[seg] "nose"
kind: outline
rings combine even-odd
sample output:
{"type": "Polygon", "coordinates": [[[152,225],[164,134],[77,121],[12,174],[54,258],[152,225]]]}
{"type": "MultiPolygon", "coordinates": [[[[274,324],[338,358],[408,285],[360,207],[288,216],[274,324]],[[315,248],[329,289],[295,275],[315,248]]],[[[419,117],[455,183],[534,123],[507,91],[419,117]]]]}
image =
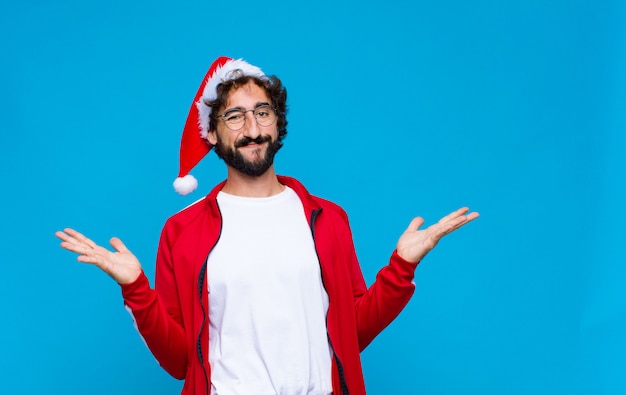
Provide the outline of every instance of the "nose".
{"type": "Polygon", "coordinates": [[[244,127],[243,133],[244,135],[253,139],[260,135],[259,126],[254,115],[254,110],[249,110],[245,112],[246,120],[244,127]]]}

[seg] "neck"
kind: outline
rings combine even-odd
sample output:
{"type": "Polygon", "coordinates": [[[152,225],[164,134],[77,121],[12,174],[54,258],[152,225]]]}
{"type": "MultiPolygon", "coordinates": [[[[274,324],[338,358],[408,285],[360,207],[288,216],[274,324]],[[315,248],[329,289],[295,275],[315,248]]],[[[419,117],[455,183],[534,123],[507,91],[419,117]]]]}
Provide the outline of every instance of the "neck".
{"type": "Polygon", "coordinates": [[[228,167],[228,174],[227,179],[222,191],[232,195],[244,197],[267,197],[275,195],[283,191],[285,187],[278,180],[272,165],[265,173],[258,177],[252,177],[244,174],[232,168],[228,167]]]}

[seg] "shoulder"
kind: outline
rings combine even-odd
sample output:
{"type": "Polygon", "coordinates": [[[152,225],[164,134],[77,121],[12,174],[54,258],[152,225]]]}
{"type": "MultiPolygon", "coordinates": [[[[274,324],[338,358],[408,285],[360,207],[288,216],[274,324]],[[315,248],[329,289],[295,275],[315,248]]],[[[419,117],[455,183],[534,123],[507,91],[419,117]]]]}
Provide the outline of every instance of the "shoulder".
{"type": "Polygon", "coordinates": [[[207,216],[219,217],[219,209],[217,206],[217,195],[223,186],[225,182],[225,180],[214,187],[209,194],[195,201],[173,215],[166,221],[165,227],[184,227],[199,219],[205,218],[207,216]]]}
{"type": "Polygon", "coordinates": [[[334,215],[339,216],[343,219],[347,221],[348,217],[347,213],[341,206],[336,203],[326,199],[313,195],[310,196],[317,202],[324,212],[334,215]]]}
{"type": "Polygon", "coordinates": [[[308,212],[322,209],[320,215],[325,218],[340,219],[347,222],[348,218],[347,214],[343,208],[336,203],[324,198],[312,194],[305,188],[303,184],[294,178],[283,176],[279,176],[280,182],[288,186],[294,190],[300,198],[306,211],[308,212]]]}
{"type": "Polygon", "coordinates": [[[190,204],[171,216],[170,217],[167,222],[186,222],[187,220],[196,216],[204,210],[206,209],[207,203],[206,201],[207,197],[205,196],[201,198],[190,204]]]}
{"type": "Polygon", "coordinates": [[[217,204],[212,205],[209,197],[205,196],[184,208],[167,219],[163,228],[163,235],[172,240],[178,239],[179,236],[186,232],[197,233],[202,225],[209,223],[208,219],[215,216],[214,213],[217,212],[219,217],[219,210],[211,208],[217,204]]]}
{"type": "Polygon", "coordinates": [[[203,204],[205,198],[202,198],[169,217],[166,221],[163,228],[163,233],[171,235],[173,233],[177,234],[183,229],[199,215],[201,215],[203,204]]]}

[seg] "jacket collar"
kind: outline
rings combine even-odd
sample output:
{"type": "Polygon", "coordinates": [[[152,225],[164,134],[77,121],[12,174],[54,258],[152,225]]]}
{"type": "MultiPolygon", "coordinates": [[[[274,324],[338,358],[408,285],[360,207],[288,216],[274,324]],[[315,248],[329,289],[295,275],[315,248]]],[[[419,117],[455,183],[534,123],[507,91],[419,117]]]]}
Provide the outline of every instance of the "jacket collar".
{"type": "MultiPolygon", "coordinates": [[[[301,183],[294,178],[286,176],[277,175],[278,179],[281,184],[288,186],[295,191],[301,200],[305,210],[307,213],[321,208],[321,206],[301,183]]],[[[225,180],[214,187],[207,196],[207,198],[211,203],[216,202],[217,194],[221,191],[227,181],[225,180]]]]}

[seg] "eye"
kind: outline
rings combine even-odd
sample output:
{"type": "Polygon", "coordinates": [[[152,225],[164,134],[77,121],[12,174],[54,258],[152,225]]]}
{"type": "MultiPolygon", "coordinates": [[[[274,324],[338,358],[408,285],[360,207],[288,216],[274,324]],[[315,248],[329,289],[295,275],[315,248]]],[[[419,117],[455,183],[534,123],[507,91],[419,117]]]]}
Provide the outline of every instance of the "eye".
{"type": "Polygon", "coordinates": [[[240,122],[244,117],[244,116],[243,112],[239,111],[230,111],[232,112],[228,112],[223,115],[225,121],[228,122],[240,122]]]}
{"type": "Polygon", "coordinates": [[[270,117],[271,113],[271,108],[268,106],[264,106],[256,109],[255,113],[257,118],[261,118],[261,119],[270,117]]]}

